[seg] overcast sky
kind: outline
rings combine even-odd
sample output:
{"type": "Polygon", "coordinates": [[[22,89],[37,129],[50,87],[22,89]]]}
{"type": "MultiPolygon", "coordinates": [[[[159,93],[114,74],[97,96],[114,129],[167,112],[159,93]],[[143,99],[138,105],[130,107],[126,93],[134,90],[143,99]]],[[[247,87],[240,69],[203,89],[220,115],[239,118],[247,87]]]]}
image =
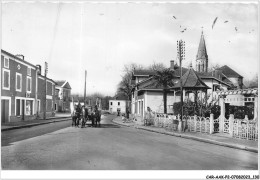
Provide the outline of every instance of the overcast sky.
{"type": "Polygon", "coordinates": [[[83,93],[84,83],[84,70],[87,70],[87,93],[99,92],[105,95],[115,95],[117,85],[120,81],[124,64],[135,63],[147,66],[155,62],[162,63],[166,66],[170,66],[170,60],[176,59],[176,41],[182,39],[186,41],[186,59],[183,66],[187,66],[192,62],[195,69],[195,61],[202,29],[203,28],[207,49],[210,64],[228,65],[247,79],[253,77],[258,71],[258,11],[257,4],[213,4],[189,3],[184,4],[176,3],[62,3],[9,3],[2,4],[2,49],[14,54],[21,54],[25,55],[25,60],[33,64],[39,64],[43,66],[46,60],[49,64],[49,72],[48,77],[55,80],[68,80],[72,88],[72,93],[83,93]],[[218,18],[212,30],[212,24],[216,16],[218,18]],[[184,33],[179,32],[185,28],[188,28],[184,33]],[[235,26],[238,30],[236,33],[235,26]]]}

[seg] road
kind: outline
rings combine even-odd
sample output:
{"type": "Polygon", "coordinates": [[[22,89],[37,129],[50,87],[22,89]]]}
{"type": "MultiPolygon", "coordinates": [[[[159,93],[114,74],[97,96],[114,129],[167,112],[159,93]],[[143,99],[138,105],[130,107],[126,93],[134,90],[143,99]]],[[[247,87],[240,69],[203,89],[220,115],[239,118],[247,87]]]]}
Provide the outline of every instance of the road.
{"type": "Polygon", "coordinates": [[[100,122],[104,125],[100,128],[78,128],[70,127],[70,122],[62,122],[15,130],[2,132],[2,169],[5,170],[257,170],[258,163],[257,160],[257,153],[234,149],[177,137],[169,136],[132,128],[118,126],[111,123],[113,116],[109,115],[100,122]]]}

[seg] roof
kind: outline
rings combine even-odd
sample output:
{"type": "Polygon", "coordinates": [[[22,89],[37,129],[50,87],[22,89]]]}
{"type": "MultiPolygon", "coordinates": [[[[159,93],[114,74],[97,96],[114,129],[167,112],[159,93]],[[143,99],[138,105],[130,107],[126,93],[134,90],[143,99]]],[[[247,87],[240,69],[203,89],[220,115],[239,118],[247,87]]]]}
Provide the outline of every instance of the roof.
{"type": "Polygon", "coordinates": [[[197,54],[196,59],[196,60],[199,59],[207,59],[208,58],[207,53],[205,42],[204,38],[203,31],[202,32],[201,37],[199,45],[197,54]]]}
{"type": "Polygon", "coordinates": [[[66,81],[65,80],[63,81],[56,81],[56,82],[58,86],[62,86],[66,81]]]}
{"type": "Polygon", "coordinates": [[[64,88],[71,89],[71,87],[69,83],[67,82],[69,81],[63,80],[59,81],[56,81],[57,85],[64,88]]]}
{"type": "Polygon", "coordinates": [[[229,67],[230,66],[225,65],[217,69],[220,70],[221,70],[224,75],[228,77],[244,77],[242,76],[229,67]]]}
{"type": "Polygon", "coordinates": [[[113,100],[128,100],[128,97],[125,95],[121,93],[120,93],[116,95],[115,95],[113,100]]]}
{"type": "Polygon", "coordinates": [[[38,67],[34,65],[16,56],[6,51],[1,49],[1,53],[4,53],[8,55],[9,56],[10,56],[15,59],[21,62],[34,67],[35,68],[36,68],[38,67]]]}
{"type": "MultiPolygon", "coordinates": [[[[46,80],[48,80],[52,82],[56,85],[58,84],[53,80],[47,77],[46,78],[46,80]]],[[[45,76],[39,74],[38,77],[40,77],[45,78],[45,76]]]]}
{"type": "MultiPolygon", "coordinates": [[[[188,89],[186,88],[191,89],[209,89],[211,88],[207,86],[200,78],[193,69],[192,67],[182,76],[181,81],[182,79],[182,87],[188,89]]],[[[173,88],[180,88],[180,82],[179,80],[173,88]]]]}
{"type": "Polygon", "coordinates": [[[134,70],[133,75],[136,76],[151,76],[156,74],[156,72],[152,70],[134,70]]]}

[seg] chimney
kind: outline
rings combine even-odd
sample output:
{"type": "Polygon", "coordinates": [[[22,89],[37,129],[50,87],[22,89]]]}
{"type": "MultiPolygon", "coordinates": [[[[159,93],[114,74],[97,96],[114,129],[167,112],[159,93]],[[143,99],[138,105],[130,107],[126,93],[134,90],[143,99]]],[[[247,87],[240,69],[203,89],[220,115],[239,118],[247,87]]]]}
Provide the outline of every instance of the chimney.
{"type": "Polygon", "coordinates": [[[41,65],[36,65],[38,73],[38,75],[41,75],[41,65]]]}
{"type": "Polygon", "coordinates": [[[170,63],[170,69],[174,70],[174,60],[171,60],[170,63]]]}
{"type": "Polygon", "coordinates": [[[17,57],[23,60],[24,60],[24,55],[20,54],[16,54],[18,55],[14,55],[17,57]]]}

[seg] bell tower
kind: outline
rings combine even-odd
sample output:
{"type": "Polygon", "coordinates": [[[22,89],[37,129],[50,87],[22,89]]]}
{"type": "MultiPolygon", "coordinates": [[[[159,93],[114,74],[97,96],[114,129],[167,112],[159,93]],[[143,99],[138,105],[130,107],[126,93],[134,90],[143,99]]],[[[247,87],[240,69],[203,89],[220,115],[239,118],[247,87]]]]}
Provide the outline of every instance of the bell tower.
{"type": "Polygon", "coordinates": [[[198,50],[196,57],[196,71],[199,72],[208,72],[208,57],[207,53],[206,46],[204,38],[203,31],[202,31],[199,45],[198,50]]]}

